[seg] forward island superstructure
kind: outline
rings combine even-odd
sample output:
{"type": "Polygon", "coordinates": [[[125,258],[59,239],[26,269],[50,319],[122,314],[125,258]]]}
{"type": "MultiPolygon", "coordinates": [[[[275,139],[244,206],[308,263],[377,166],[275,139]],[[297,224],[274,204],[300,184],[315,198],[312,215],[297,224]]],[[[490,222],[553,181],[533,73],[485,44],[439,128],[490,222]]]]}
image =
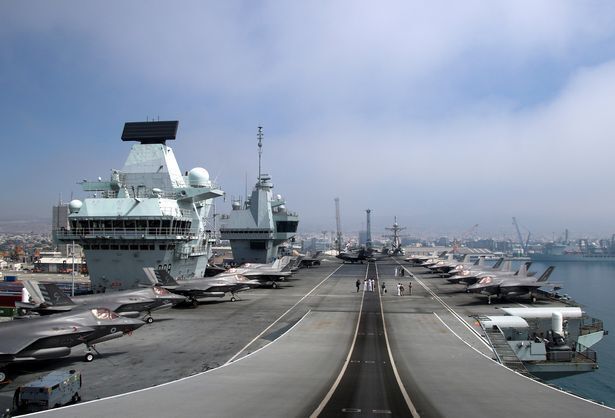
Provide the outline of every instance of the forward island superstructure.
{"type": "Polygon", "coordinates": [[[58,239],[65,243],[74,242],[82,246],[86,258],[93,291],[118,290],[138,287],[140,283],[150,283],[142,268],[151,267],[165,270],[180,280],[204,276],[211,249],[206,221],[214,199],[224,194],[212,183],[206,169],[199,167],[193,168],[183,176],[172,150],[165,141],[175,139],[178,125],[178,121],[126,122],[122,136],[122,141],[135,141],[122,170],[112,170],[110,181],[81,181],[84,191],[92,194],[82,201],[74,200],[69,203],[69,228],[56,231],[58,239]]]}

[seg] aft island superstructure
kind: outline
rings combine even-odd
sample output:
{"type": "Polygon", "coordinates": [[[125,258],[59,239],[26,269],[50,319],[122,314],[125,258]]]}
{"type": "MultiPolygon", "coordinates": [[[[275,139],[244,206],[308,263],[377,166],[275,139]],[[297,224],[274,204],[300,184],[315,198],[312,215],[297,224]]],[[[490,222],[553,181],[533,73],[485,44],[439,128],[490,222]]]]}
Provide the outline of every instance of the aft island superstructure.
{"type": "Polygon", "coordinates": [[[182,175],[172,149],[165,142],[176,138],[178,121],[126,122],[122,136],[122,141],[135,141],[122,170],[112,170],[110,181],[81,181],[84,191],[92,194],[82,201],[74,200],[69,203],[69,228],[57,231],[58,239],[65,243],[74,242],[81,245],[85,254],[93,290],[102,291],[110,289],[117,290],[137,287],[141,283],[150,283],[142,268],[151,267],[166,270],[179,280],[204,276],[210,253],[209,231],[206,222],[212,203],[212,199],[223,195],[222,191],[212,183],[206,168],[196,167],[182,175]]]}
{"type": "Polygon", "coordinates": [[[281,245],[293,238],[297,230],[299,219],[297,214],[287,211],[286,204],[279,194],[274,196],[272,191],[273,187],[270,175],[261,173],[260,162],[262,151],[262,128],[259,127],[258,135],[259,159],[259,173],[256,185],[251,195],[243,204],[238,201],[233,202],[231,213],[223,219],[220,229],[221,238],[230,241],[234,262],[239,265],[246,262],[261,263],[269,263],[276,259],[280,254],[281,245]]]}

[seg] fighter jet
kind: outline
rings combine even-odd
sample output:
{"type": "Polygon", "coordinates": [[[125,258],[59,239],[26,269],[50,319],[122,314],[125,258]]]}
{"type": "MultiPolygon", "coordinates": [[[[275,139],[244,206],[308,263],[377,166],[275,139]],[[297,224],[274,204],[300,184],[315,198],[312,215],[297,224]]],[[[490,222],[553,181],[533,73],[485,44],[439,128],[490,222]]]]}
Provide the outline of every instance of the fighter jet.
{"type": "Polygon", "coordinates": [[[213,277],[189,280],[178,282],[165,270],[152,270],[163,287],[183,297],[194,307],[198,306],[198,300],[203,298],[222,297],[229,293],[233,302],[238,299],[237,293],[243,291],[262,285],[258,280],[251,280],[241,274],[227,273],[219,274],[213,277]]]}
{"type": "Polygon", "coordinates": [[[321,251],[317,251],[315,254],[311,255],[310,254],[302,255],[302,257],[299,262],[299,266],[308,268],[321,265],[321,251]]]}
{"type": "Polygon", "coordinates": [[[56,285],[52,283],[40,283],[36,281],[25,280],[23,283],[31,298],[31,303],[18,302],[16,307],[44,315],[70,311],[77,307],[84,306],[84,307],[105,306],[122,316],[136,318],[143,315],[143,320],[149,323],[153,322],[152,312],[171,307],[176,304],[185,301],[184,297],[172,293],[160,286],[152,285],[151,287],[107,293],[69,297],[56,285]]]}
{"type": "MultiPolygon", "coordinates": [[[[71,352],[71,348],[83,344],[87,347],[84,360],[88,362],[94,360],[95,344],[118,338],[142,326],[144,322],[138,319],[122,317],[104,306],[90,309],[80,309],[52,316],[24,318],[0,323],[0,369],[11,363],[20,361],[58,358],[68,356],[71,352]]],[[[6,377],[0,372],[0,382],[6,377]]]]}
{"type": "Polygon", "coordinates": [[[484,294],[488,295],[488,303],[491,304],[491,296],[496,295],[499,297],[503,295],[524,295],[529,293],[532,302],[535,302],[535,298],[532,292],[537,289],[544,286],[555,267],[550,265],[545,271],[537,280],[535,277],[518,275],[516,276],[504,276],[500,277],[494,276],[487,276],[482,278],[476,283],[468,287],[468,292],[484,294]]]}
{"type": "Polygon", "coordinates": [[[406,258],[405,261],[414,264],[420,264],[425,261],[433,258],[437,258],[442,257],[447,254],[447,250],[438,254],[437,252],[433,252],[429,255],[412,255],[406,258]]]}
{"type": "Polygon", "coordinates": [[[238,268],[250,269],[255,270],[280,271],[291,271],[294,265],[294,258],[290,256],[285,256],[275,260],[272,264],[262,263],[245,263],[239,266],[238,268]]]}
{"type": "Polygon", "coordinates": [[[249,279],[259,281],[261,286],[270,286],[277,289],[279,281],[284,281],[292,275],[292,267],[293,269],[292,257],[285,256],[271,264],[246,263],[239,267],[227,270],[227,274],[237,274],[245,276],[249,279]]]}
{"type": "Polygon", "coordinates": [[[471,265],[477,263],[469,263],[470,258],[470,254],[465,254],[460,262],[454,259],[452,254],[450,254],[449,259],[440,261],[428,267],[431,271],[435,273],[446,274],[453,270],[458,270],[462,267],[466,265],[471,265]]]}
{"type": "MultiPolygon", "coordinates": [[[[510,277],[533,277],[537,272],[530,272],[529,269],[532,263],[531,261],[527,261],[529,262],[522,263],[519,268],[515,271],[511,271],[508,267],[504,269],[498,270],[478,272],[472,273],[467,276],[461,278],[460,282],[468,286],[472,285],[476,283],[485,277],[497,277],[498,279],[510,277]]],[[[510,262],[506,262],[507,265],[510,262]]]]}
{"type": "Polygon", "coordinates": [[[335,257],[341,259],[345,263],[347,260],[351,263],[359,262],[363,265],[363,261],[369,261],[372,257],[365,249],[361,249],[357,252],[342,252],[335,257]]]}
{"type": "Polygon", "coordinates": [[[448,283],[456,283],[473,284],[477,281],[477,277],[482,274],[494,274],[500,272],[504,273],[510,271],[512,264],[510,260],[506,260],[506,262],[502,256],[492,267],[487,267],[480,263],[467,269],[463,269],[447,279],[448,283]]]}
{"type": "MultiPolygon", "coordinates": [[[[473,263],[469,259],[469,255],[466,255],[462,261],[456,264],[451,268],[450,268],[446,274],[450,277],[452,277],[466,270],[479,270],[485,267],[485,256],[479,256],[473,263]]],[[[499,267],[503,261],[503,257],[496,262],[496,265],[493,267],[499,267]]]]}

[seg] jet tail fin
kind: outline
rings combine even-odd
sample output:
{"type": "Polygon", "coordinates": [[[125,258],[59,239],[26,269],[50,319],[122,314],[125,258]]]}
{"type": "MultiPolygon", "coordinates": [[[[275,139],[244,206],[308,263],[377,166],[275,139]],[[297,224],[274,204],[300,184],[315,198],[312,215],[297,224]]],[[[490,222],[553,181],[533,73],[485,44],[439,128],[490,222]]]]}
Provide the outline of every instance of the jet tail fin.
{"type": "Polygon", "coordinates": [[[280,271],[290,271],[293,266],[292,262],[291,264],[292,258],[289,256],[285,256],[280,259],[279,268],[280,271]]]}
{"type": "Polygon", "coordinates": [[[531,261],[527,262],[526,262],[521,265],[515,274],[516,276],[523,277],[527,277],[528,275],[528,271],[532,263],[531,261]]]}
{"type": "Polygon", "coordinates": [[[148,277],[152,274],[155,279],[155,283],[164,286],[178,286],[177,281],[165,270],[155,270],[151,268],[147,268],[143,270],[145,270],[148,277]],[[149,269],[149,274],[148,272],[149,269]]]}
{"type": "Polygon", "coordinates": [[[22,283],[29,295],[30,301],[27,303],[39,305],[45,303],[44,297],[41,291],[39,282],[34,280],[24,280],[22,283]]]}
{"type": "Polygon", "coordinates": [[[280,259],[276,259],[271,265],[271,267],[275,269],[279,269],[280,267],[280,259]]]}
{"type": "Polygon", "coordinates": [[[543,282],[547,281],[549,277],[553,271],[555,267],[553,266],[549,266],[542,275],[538,278],[537,282],[543,282]]]}
{"type": "Polygon", "coordinates": [[[497,269],[497,270],[506,272],[507,271],[511,271],[512,265],[512,261],[510,260],[505,260],[507,261],[503,261],[497,269]]]}
{"type": "MultiPolygon", "coordinates": [[[[500,267],[504,261],[504,258],[502,257],[500,257],[493,266],[493,270],[500,269],[500,267]]],[[[480,257],[483,258],[484,260],[484,257],[480,257]]]]}
{"type": "Polygon", "coordinates": [[[75,304],[70,297],[65,294],[56,284],[50,283],[38,283],[39,290],[42,295],[44,299],[44,303],[49,306],[69,306],[75,304]]]}

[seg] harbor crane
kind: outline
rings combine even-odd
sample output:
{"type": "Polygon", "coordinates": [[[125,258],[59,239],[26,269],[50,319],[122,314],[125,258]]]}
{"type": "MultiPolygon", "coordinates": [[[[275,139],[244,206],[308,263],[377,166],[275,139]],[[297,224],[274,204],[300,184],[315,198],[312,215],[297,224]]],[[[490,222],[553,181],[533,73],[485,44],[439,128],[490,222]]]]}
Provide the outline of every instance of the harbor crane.
{"type": "Polygon", "coordinates": [[[513,223],[515,227],[518,236],[519,242],[523,251],[524,254],[527,254],[527,249],[529,244],[529,240],[532,233],[528,231],[528,235],[526,240],[524,241],[519,225],[516,219],[516,217],[512,217],[513,223]]]}

